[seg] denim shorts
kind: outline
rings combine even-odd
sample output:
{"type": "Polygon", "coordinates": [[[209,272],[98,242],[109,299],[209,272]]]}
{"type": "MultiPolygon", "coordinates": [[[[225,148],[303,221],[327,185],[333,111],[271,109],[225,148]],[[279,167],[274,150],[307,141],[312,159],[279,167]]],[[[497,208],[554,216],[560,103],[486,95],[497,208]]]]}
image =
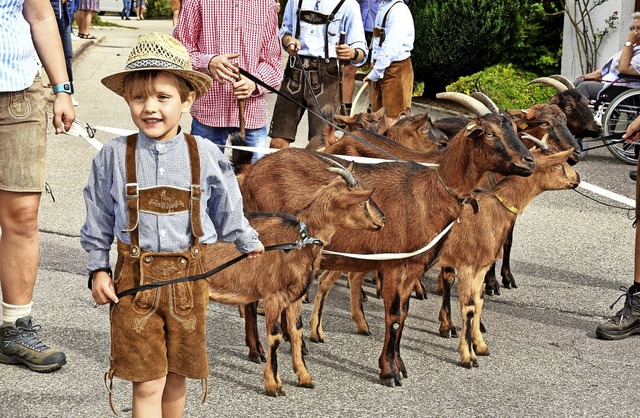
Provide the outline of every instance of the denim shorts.
{"type": "Polygon", "coordinates": [[[27,89],[16,92],[0,92],[0,190],[15,192],[43,192],[46,170],[46,127],[47,119],[45,111],[45,100],[41,78],[37,76],[33,84],[27,89]]]}

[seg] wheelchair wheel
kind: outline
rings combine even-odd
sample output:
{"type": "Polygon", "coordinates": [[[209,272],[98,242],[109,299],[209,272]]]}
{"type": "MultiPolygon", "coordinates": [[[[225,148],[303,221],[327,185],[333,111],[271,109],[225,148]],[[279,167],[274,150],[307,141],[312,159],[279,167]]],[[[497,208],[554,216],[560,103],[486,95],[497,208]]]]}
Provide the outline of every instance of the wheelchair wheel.
{"type": "MultiPolygon", "coordinates": [[[[623,134],[631,122],[635,120],[640,113],[640,88],[635,89],[631,89],[616,96],[609,105],[603,117],[603,121],[604,135],[607,136],[618,133],[623,134]]],[[[619,160],[631,165],[637,165],[637,159],[634,144],[630,144],[625,142],[613,139],[615,140],[605,140],[603,141],[609,151],[619,160]]]]}

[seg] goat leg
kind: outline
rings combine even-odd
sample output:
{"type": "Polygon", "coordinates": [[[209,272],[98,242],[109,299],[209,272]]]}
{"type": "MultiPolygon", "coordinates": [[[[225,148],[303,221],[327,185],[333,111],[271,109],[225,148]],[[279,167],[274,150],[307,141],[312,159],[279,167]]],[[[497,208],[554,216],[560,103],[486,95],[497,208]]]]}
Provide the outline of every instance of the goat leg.
{"type": "Polygon", "coordinates": [[[515,223],[511,228],[505,241],[503,245],[503,260],[501,270],[502,282],[504,287],[508,289],[513,288],[517,288],[515,280],[511,272],[510,261],[510,257],[513,239],[513,231],[515,223]]]}
{"type": "Polygon", "coordinates": [[[499,285],[496,278],[495,271],[495,261],[485,275],[485,280],[484,278],[485,286],[485,294],[490,296],[494,295],[500,295],[499,285]]]}
{"type": "Polygon", "coordinates": [[[257,301],[244,306],[245,334],[245,342],[249,349],[249,359],[253,362],[257,363],[266,362],[266,358],[264,350],[260,340],[257,322],[257,301]]]}
{"type": "Polygon", "coordinates": [[[439,333],[441,337],[446,338],[458,337],[457,329],[452,320],[451,311],[451,287],[455,279],[455,269],[452,267],[446,267],[441,269],[438,279],[438,283],[442,283],[442,304],[439,315],[440,324],[439,333]]]}
{"type": "Polygon", "coordinates": [[[335,283],[341,276],[341,271],[333,271],[325,270],[319,277],[318,281],[319,283],[314,302],[313,309],[310,321],[310,340],[317,343],[320,342],[324,342],[322,323],[322,314],[325,302],[329,292],[335,283]]]}
{"type": "MultiPolygon", "coordinates": [[[[307,388],[313,388],[315,384],[308,370],[304,361],[302,324],[301,315],[301,299],[287,307],[283,313],[283,317],[286,317],[287,327],[287,332],[290,336],[291,352],[293,369],[298,377],[298,382],[299,386],[307,388]]],[[[283,329],[285,328],[283,323],[283,329]]]]}
{"type": "Polygon", "coordinates": [[[360,335],[371,335],[369,327],[364,314],[362,292],[362,285],[367,272],[352,272],[348,274],[348,280],[350,292],[350,299],[352,318],[356,324],[357,332],[360,335]]]}
{"type": "Polygon", "coordinates": [[[281,316],[281,309],[274,300],[264,300],[265,312],[265,320],[267,335],[268,347],[267,356],[267,360],[265,364],[264,377],[265,382],[264,387],[267,395],[276,397],[286,395],[283,384],[278,372],[277,351],[282,340],[282,329],[279,320],[281,316]]]}

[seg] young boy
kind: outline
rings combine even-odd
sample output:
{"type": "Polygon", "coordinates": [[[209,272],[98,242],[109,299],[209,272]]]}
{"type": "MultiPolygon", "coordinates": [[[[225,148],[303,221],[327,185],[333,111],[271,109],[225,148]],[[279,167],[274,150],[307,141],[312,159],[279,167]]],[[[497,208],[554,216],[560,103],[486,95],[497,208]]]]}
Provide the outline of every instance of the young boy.
{"type": "Polygon", "coordinates": [[[401,113],[411,106],[414,74],[410,57],[414,41],[414,22],[410,11],[403,0],[382,0],[377,10],[373,32],[372,49],[372,70],[364,79],[365,84],[371,82],[371,111],[375,112],[381,108],[385,107],[384,123],[380,125],[379,130],[380,134],[385,131],[398,121],[401,113]]]}
{"type": "Polygon", "coordinates": [[[229,162],[215,145],[204,139],[183,133],[180,126],[181,114],[188,112],[193,101],[204,94],[211,85],[211,77],[193,70],[186,48],[175,39],[161,33],[149,33],[140,36],[128,59],[125,70],[102,79],[104,85],[125,99],[139,133],[109,141],[94,160],[84,195],[87,211],[86,221],[81,231],[81,244],[88,253],[89,287],[97,304],[111,303],[111,348],[109,380],[115,376],[133,382],[133,417],[182,416],[186,399],[186,378],[207,379],[208,371],[205,330],[205,317],[208,300],[208,284],[206,280],[189,281],[165,285],[118,298],[120,292],[140,285],[200,274],[212,268],[211,245],[219,239],[234,242],[239,251],[253,258],[262,253],[264,248],[243,214],[242,200],[237,182],[229,162]],[[108,254],[115,235],[117,239],[118,259],[112,275],[108,254]]]}

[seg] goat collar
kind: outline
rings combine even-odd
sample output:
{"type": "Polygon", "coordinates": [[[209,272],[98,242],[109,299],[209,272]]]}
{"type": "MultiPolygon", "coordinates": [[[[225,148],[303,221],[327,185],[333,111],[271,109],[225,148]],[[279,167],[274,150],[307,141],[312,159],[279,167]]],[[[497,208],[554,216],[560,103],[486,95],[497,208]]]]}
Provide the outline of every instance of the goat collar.
{"type": "Polygon", "coordinates": [[[463,199],[461,198],[448,187],[440,176],[436,169],[436,175],[441,184],[446,191],[459,202],[460,205],[463,206],[466,204],[470,204],[473,208],[474,214],[478,214],[479,206],[477,200],[473,197],[467,197],[463,199]]]}
{"type": "Polygon", "coordinates": [[[516,207],[512,205],[505,203],[505,199],[501,196],[495,193],[494,194],[494,195],[502,204],[505,208],[517,216],[521,214],[522,212],[516,207]]]}
{"type": "Polygon", "coordinates": [[[300,241],[298,241],[298,248],[301,248],[307,245],[313,245],[324,246],[324,243],[320,239],[314,238],[308,235],[307,227],[305,223],[299,220],[300,230],[300,241]]]}

